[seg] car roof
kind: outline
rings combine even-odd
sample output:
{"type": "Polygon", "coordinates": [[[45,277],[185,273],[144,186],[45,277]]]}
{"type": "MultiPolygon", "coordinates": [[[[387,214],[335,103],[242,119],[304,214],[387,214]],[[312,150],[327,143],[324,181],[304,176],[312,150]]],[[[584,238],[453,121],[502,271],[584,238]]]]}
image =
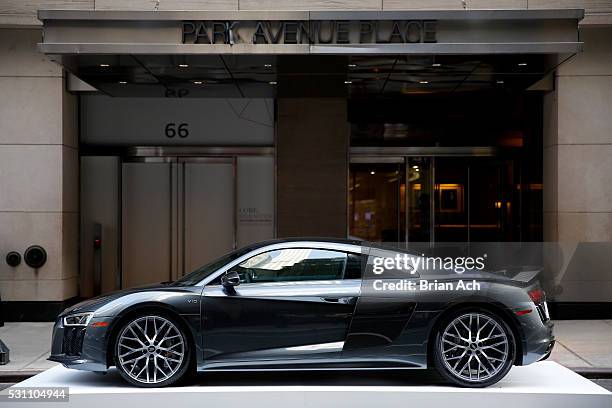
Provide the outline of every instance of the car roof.
{"type": "Polygon", "coordinates": [[[345,244],[361,246],[363,243],[363,241],[351,239],[336,238],[322,237],[296,237],[294,238],[280,238],[263,241],[246,246],[243,248],[249,248],[254,249],[269,245],[287,243],[296,242],[294,243],[305,242],[311,242],[332,243],[345,244]]]}

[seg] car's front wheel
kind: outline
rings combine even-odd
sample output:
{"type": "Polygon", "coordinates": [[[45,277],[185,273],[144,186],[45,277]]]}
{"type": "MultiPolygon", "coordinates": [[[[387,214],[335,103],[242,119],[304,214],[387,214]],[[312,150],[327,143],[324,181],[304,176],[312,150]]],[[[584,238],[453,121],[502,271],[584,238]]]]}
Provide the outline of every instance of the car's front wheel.
{"type": "Polygon", "coordinates": [[[175,384],[183,378],[189,369],[191,356],[191,349],[185,333],[181,326],[170,317],[153,314],[129,318],[118,331],[114,349],[115,364],[123,378],[133,385],[144,387],[159,387],[175,384]]]}
{"type": "Polygon", "coordinates": [[[506,375],[513,365],[515,353],[515,341],[512,331],[502,319],[488,311],[476,310],[466,310],[452,315],[441,324],[438,330],[434,347],[434,361],[437,371],[448,381],[454,384],[467,387],[483,387],[491,385],[497,382],[506,375]]]}

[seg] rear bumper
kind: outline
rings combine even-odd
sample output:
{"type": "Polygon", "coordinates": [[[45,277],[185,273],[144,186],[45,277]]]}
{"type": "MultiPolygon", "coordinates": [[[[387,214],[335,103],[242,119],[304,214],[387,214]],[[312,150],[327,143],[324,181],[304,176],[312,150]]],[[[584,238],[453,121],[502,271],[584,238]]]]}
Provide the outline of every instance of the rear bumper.
{"type": "Polygon", "coordinates": [[[543,322],[537,314],[532,314],[529,318],[521,319],[521,324],[525,338],[523,350],[523,359],[522,364],[525,365],[546,359],[550,356],[555,343],[555,338],[553,332],[554,323],[550,320],[543,322]]]}
{"type": "Polygon", "coordinates": [[[555,341],[553,340],[550,344],[548,348],[548,350],[544,356],[537,361],[542,361],[548,359],[550,356],[554,347],[555,341]]]}

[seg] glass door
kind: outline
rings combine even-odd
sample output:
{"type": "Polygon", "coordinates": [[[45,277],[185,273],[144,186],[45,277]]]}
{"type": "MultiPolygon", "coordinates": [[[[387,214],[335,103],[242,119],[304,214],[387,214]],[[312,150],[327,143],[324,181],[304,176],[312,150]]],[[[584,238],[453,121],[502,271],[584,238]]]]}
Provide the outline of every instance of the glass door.
{"type": "Polygon", "coordinates": [[[407,211],[408,215],[406,225],[407,233],[407,241],[412,242],[428,242],[432,241],[432,234],[433,218],[432,216],[434,199],[433,188],[433,159],[430,157],[406,157],[407,189],[407,211]]]}
{"type": "Polygon", "coordinates": [[[434,192],[434,233],[431,241],[440,242],[469,242],[469,237],[470,212],[469,191],[470,187],[469,178],[469,159],[461,157],[435,157],[434,162],[435,179],[434,192]]]}
{"type": "Polygon", "coordinates": [[[366,241],[385,242],[403,242],[405,238],[405,231],[406,187],[404,159],[400,157],[398,161],[382,162],[351,163],[349,177],[349,236],[366,241]]]}
{"type": "Polygon", "coordinates": [[[520,191],[511,187],[518,184],[514,174],[514,161],[491,158],[482,158],[478,160],[472,160],[469,166],[470,181],[469,200],[470,219],[469,240],[481,242],[499,242],[520,240],[520,229],[519,218],[515,213],[519,211],[520,191]],[[512,228],[515,224],[518,228],[512,228]]]}
{"type": "Polygon", "coordinates": [[[514,182],[514,166],[512,161],[489,157],[435,157],[435,198],[434,215],[435,223],[433,242],[494,242],[511,241],[519,237],[513,237],[513,229],[511,225],[517,221],[513,213],[519,207],[518,202],[519,196],[511,191],[514,182]]]}
{"type": "Polygon", "coordinates": [[[520,190],[512,189],[517,183],[513,161],[489,157],[470,156],[456,157],[430,156],[408,156],[399,158],[360,159],[351,161],[349,176],[349,236],[358,239],[380,242],[432,242],[510,241],[520,239],[520,221],[518,215],[520,199],[520,190]]]}

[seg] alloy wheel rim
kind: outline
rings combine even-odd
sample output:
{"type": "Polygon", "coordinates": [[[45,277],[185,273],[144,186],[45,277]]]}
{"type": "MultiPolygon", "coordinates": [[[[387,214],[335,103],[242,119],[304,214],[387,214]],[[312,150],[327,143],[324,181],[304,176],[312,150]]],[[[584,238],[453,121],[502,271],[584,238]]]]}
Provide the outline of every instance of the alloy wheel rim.
{"type": "Polygon", "coordinates": [[[467,313],[456,318],[448,324],[442,334],[440,345],[442,358],[447,369],[455,376],[463,380],[473,382],[482,382],[498,374],[504,367],[509,357],[509,341],[505,331],[502,326],[489,316],[479,313],[467,313]]]}
{"type": "Polygon", "coordinates": [[[133,379],[142,383],[160,383],[173,376],[181,366],[185,357],[185,341],[181,332],[171,321],[159,316],[146,316],[136,319],[125,326],[120,335],[117,344],[117,352],[119,363],[125,372],[133,379]]]}

